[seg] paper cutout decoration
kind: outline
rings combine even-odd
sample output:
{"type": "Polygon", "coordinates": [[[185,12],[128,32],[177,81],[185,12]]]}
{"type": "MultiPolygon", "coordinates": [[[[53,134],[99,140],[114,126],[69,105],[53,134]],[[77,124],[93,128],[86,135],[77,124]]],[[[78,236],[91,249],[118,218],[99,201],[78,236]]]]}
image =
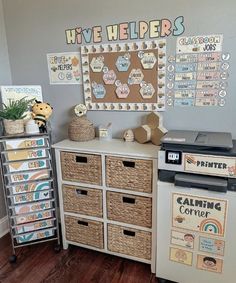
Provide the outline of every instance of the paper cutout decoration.
{"type": "Polygon", "coordinates": [[[180,246],[192,249],[194,248],[194,244],[195,236],[191,231],[187,232],[183,232],[172,230],[171,233],[171,244],[180,246]]]}
{"type": "Polygon", "coordinates": [[[96,58],[96,57],[93,58],[90,64],[90,66],[93,72],[101,72],[103,68],[104,64],[104,58],[103,56],[99,56],[99,57],[96,58]]]}
{"type": "Polygon", "coordinates": [[[199,239],[199,250],[203,252],[211,253],[216,254],[223,256],[224,254],[225,245],[225,241],[224,241],[220,239],[212,238],[208,238],[200,236],[199,239]]]}
{"type": "Polygon", "coordinates": [[[106,96],[106,91],[103,85],[101,84],[95,84],[97,83],[93,84],[93,93],[96,98],[100,99],[104,98],[105,94],[106,96]]]}
{"type": "Polygon", "coordinates": [[[169,255],[170,260],[178,263],[187,265],[192,266],[192,260],[193,256],[192,252],[190,252],[186,250],[171,247],[170,250],[170,257],[169,255]]]}
{"type": "Polygon", "coordinates": [[[81,84],[81,74],[80,57],[78,52],[67,52],[63,53],[53,53],[47,54],[48,71],[49,73],[50,84],[81,84]]]}
{"type": "Polygon", "coordinates": [[[197,255],[197,269],[199,269],[212,272],[218,273],[222,273],[223,264],[223,260],[221,259],[210,256],[202,255],[197,255]]]}
{"type": "Polygon", "coordinates": [[[81,46],[81,54],[85,103],[88,110],[143,111],[165,111],[165,81],[166,77],[165,72],[166,64],[165,60],[166,54],[166,43],[164,39],[147,41],[124,43],[92,45],[81,46]],[[95,64],[97,58],[104,58],[103,64],[95,64]],[[104,89],[100,86],[98,94],[97,87],[94,86],[95,82],[98,85],[103,85],[104,89]],[[146,82],[147,86],[140,91],[143,85],[142,82],[146,82]]]}
{"type": "Polygon", "coordinates": [[[144,53],[141,60],[142,65],[144,69],[153,69],[153,68],[155,65],[157,61],[156,57],[155,57],[154,53],[150,52],[151,53],[144,53]]]}
{"type": "Polygon", "coordinates": [[[227,215],[227,200],[220,199],[208,198],[192,195],[184,194],[180,194],[172,193],[172,226],[183,229],[191,230],[223,237],[225,233],[226,219],[227,215]]]}
{"type": "Polygon", "coordinates": [[[123,72],[129,71],[128,70],[131,63],[130,61],[130,57],[129,54],[125,54],[124,56],[119,56],[116,62],[116,66],[118,70],[118,71],[123,72]]]}

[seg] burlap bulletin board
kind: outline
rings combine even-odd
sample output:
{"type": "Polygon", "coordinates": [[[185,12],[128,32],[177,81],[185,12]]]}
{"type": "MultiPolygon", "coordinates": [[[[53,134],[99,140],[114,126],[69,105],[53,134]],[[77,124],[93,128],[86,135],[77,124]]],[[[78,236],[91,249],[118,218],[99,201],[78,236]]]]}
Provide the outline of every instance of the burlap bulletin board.
{"type": "Polygon", "coordinates": [[[90,110],[103,110],[138,111],[161,111],[165,110],[165,87],[166,45],[165,39],[152,41],[112,44],[82,46],[81,49],[84,95],[86,107],[90,110]]]}

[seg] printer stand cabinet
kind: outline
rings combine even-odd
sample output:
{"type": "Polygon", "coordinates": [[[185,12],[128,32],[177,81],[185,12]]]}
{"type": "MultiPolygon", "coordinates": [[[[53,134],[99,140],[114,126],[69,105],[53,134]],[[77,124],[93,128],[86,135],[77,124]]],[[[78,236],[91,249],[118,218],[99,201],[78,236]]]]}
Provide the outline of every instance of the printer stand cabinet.
{"type": "Polygon", "coordinates": [[[65,140],[53,145],[55,151],[58,181],[60,210],[61,217],[63,245],[64,249],[68,249],[68,244],[76,245],[119,256],[151,264],[152,273],[155,272],[155,242],[156,209],[157,157],[158,147],[151,144],[142,144],[115,139],[108,141],[103,141],[97,139],[87,142],[76,142],[65,140]]]}

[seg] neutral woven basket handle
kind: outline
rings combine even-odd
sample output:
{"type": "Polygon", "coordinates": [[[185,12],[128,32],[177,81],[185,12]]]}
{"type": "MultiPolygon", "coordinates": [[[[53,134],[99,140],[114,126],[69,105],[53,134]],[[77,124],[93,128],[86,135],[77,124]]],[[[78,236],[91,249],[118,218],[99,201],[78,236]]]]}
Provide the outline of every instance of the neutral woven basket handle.
{"type": "Polygon", "coordinates": [[[76,162],[79,163],[87,163],[88,161],[87,157],[83,156],[76,156],[76,162]]]}
{"type": "Polygon", "coordinates": [[[135,204],[135,198],[123,197],[123,202],[126,203],[135,204]]]}
{"type": "Polygon", "coordinates": [[[135,232],[134,231],[124,230],[123,229],[123,234],[128,236],[135,237],[135,232]]]}
{"type": "Polygon", "coordinates": [[[86,195],[87,197],[88,192],[86,190],[76,189],[76,194],[80,196],[81,195],[86,195]]]}
{"type": "Polygon", "coordinates": [[[88,222],[84,221],[81,221],[79,219],[77,223],[80,225],[88,226],[88,222]]]}
{"type": "Polygon", "coordinates": [[[123,162],[123,166],[125,167],[129,167],[134,168],[135,166],[135,162],[133,161],[121,161],[123,162]]]}

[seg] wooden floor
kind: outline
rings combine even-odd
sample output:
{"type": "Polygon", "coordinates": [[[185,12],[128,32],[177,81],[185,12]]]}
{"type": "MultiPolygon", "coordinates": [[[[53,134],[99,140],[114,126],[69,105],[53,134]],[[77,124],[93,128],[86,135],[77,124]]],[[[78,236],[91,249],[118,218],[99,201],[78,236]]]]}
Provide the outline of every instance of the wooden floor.
{"type": "Polygon", "coordinates": [[[146,283],[157,283],[157,280],[150,270],[150,265],[140,263],[105,254],[74,246],[70,246],[68,250],[63,250],[59,253],[55,253],[53,246],[53,242],[48,242],[17,249],[17,261],[14,265],[8,262],[9,255],[12,255],[11,243],[9,234],[0,239],[0,283],[20,283],[57,282],[69,283],[73,282],[84,283],[146,283]]]}

